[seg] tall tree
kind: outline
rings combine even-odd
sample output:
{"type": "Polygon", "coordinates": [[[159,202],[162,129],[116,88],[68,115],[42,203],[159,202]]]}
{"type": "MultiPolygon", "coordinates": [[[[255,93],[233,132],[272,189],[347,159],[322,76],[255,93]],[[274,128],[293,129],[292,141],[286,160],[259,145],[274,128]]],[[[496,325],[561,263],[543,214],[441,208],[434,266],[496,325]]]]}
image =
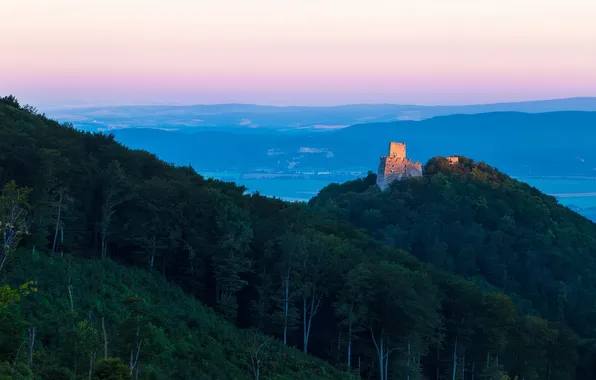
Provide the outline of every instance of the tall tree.
{"type": "Polygon", "coordinates": [[[237,316],[237,304],[236,293],[246,285],[247,281],[241,278],[241,274],[248,272],[250,269],[250,262],[246,255],[252,235],[252,231],[248,222],[247,217],[244,211],[232,205],[223,205],[216,217],[216,225],[220,232],[220,236],[213,259],[214,272],[216,283],[216,301],[220,310],[224,315],[231,320],[235,320],[237,316]]]}
{"type": "Polygon", "coordinates": [[[130,185],[128,177],[119,161],[112,161],[103,173],[104,181],[102,185],[103,192],[102,197],[100,227],[101,251],[101,258],[105,260],[108,256],[108,238],[110,234],[110,229],[113,218],[118,206],[132,198],[132,189],[130,185]]]}
{"type": "Polygon", "coordinates": [[[344,280],[344,285],[339,294],[335,307],[336,314],[340,319],[340,323],[343,328],[347,329],[347,347],[346,362],[348,369],[351,369],[352,363],[352,349],[353,341],[358,334],[365,331],[364,320],[368,312],[367,307],[368,300],[372,297],[373,291],[373,274],[369,266],[361,264],[356,267],[347,273],[344,280]]]}
{"type": "Polygon", "coordinates": [[[304,248],[300,252],[298,266],[302,304],[303,342],[303,351],[307,354],[309,340],[312,329],[313,320],[320,308],[326,292],[324,281],[328,269],[331,246],[327,245],[325,239],[319,234],[314,234],[310,240],[304,239],[306,243],[304,248]]]}
{"type": "Polygon", "coordinates": [[[3,187],[0,197],[0,232],[2,235],[2,244],[0,247],[0,273],[1,275],[11,255],[21,240],[28,234],[30,225],[29,216],[31,208],[28,200],[31,189],[18,187],[13,180],[3,187]]]}

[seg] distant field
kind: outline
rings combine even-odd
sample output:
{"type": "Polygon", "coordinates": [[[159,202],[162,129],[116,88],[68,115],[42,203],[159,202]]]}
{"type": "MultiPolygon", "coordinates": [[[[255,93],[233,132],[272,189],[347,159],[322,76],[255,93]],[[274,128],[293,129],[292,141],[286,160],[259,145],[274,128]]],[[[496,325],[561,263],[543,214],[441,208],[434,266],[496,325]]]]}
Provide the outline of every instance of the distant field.
{"type": "Polygon", "coordinates": [[[596,192],[596,177],[517,177],[518,180],[525,182],[550,194],[557,194],[574,193],[578,194],[585,193],[592,193],[596,192]]]}
{"type": "Polygon", "coordinates": [[[262,194],[268,196],[273,196],[291,201],[307,201],[314,196],[324,187],[330,183],[324,180],[304,179],[266,179],[262,180],[256,179],[243,179],[236,182],[240,185],[244,185],[252,192],[257,191],[262,194]]]}

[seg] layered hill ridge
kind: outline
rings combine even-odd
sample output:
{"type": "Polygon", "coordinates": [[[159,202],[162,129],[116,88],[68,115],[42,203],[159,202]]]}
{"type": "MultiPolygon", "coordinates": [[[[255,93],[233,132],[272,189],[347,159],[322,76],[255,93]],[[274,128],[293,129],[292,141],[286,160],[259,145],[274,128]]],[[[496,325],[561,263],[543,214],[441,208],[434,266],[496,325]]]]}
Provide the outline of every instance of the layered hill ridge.
{"type": "MultiPolygon", "coordinates": [[[[80,132],[25,109],[12,99],[0,102],[0,185],[5,185],[1,202],[17,200],[27,217],[13,224],[27,226],[29,232],[0,273],[0,286],[14,286],[36,279],[39,290],[0,310],[0,316],[12,323],[2,323],[1,372],[21,371],[23,379],[61,373],[62,378],[88,378],[89,359],[104,357],[104,321],[109,338],[108,356],[120,358],[126,365],[143,341],[139,362],[129,365],[140,378],[224,378],[226,372],[235,378],[298,379],[373,378],[479,378],[501,380],[507,376],[527,379],[581,379],[594,377],[594,359],[591,338],[590,259],[592,225],[547,197],[539,208],[535,206],[544,196],[489,168],[463,159],[445,172],[440,161],[427,163],[424,177],[394,182],[386,193],[374,188],[376,176],[327,188],[309,207],[255,195],[244,195],[245,189],[233,184],[203,179],[190,168],[168,165],[147,152],[131,150],[114,141],[113,136],[80,132]],[[250,327],[278,340],[263,357],[237,342],[247,335],[250,327]],[[444,224],[452,223],[449,236],[461,238],[466,247],[446,251],[444,224]],[[494,273],[483,270],[498,264],[507,257],[504,286],[498,282],[501,266],[494,273]],[[535,251],[554,245],[571,246],[570,250],[549,250],[545,263],[535,251]],[[498,196],[498,187],[512,185],[510,198],[498,196]],[[476,257],[479,247],[491,253],[485,262],[476,257]],[[415,225],[391,220],[396,211],[415,225]],[[482,246],[485,230],[491,233],[490,246],[482,246]],[[467,266],[474,256],[482,272],[467,266]],[[216,309],[217,315],[206,311],[197,301],[216,309]],[[147,335],[140,336],[140,320],[148,329],[147,335]],[[254,362],[262,363],[260,375],[255,375],[254,362]],[[399,187],[416,189],[400,196],[399,187]],[[508,231],[492,234],[495,224],[508,231]],[[470,282],[448,271],[472,277],[470,282]],[[457,196],[470,200],[459,206],[457,196]],[[553,236],[541,236],[551,227],[553,236]],[[407,247],[418,259],[398,247],[407,247]],[[563,281],[581,273],[576,281],[563,281]],[[140,313],[148,305],[155,310],[140,313]],[[33,328],[37,337],[30,345],[33,328]],[[28,194],[26,200],[13,194],[28,194]],[[132,271],[118,265],[140,268],[132,271]],[[568,330],[571,324],[580,336],[568,330]],[[582,270],[574,267],[582,259],[582,270]]],[[[96,380],[104,372],[91,365],[96,380]]]]}
{"type": "Polygon", "coordinates": [[[380,152],[386,152],[388,141],[408,141],[408,155],[412,160],[424,162],[437,155],[459,154],[488,162],[510,175],[564,175],[593,176],[596,165],[596,158],[591,143],[595,138],[596,112],[573,112],[569,111],[534,114],[511,112],[443,116],[419,121],[397,121],[393,122],[358,124],[339,130],[322,133],[289,133],[265,134],[257,128],[241,134],[219,131],[210,131],[191,133],[130,129],[114,131],[117,140],[133,148],[149,150],[165,160],[181,165],[191,164],[200,171],[230,170],[244,172],[265,168],[277,171],[299,172],[317,169],[323,171],[344,171],[350,168],[377,168],[380,152]],[[325,149],[325,154],[304,153],[300,151],[301,147],[325,149]],[[268,155],[269,149],[275,149],[275,155],[268,155]],[[230,150],[238,153],[230,156],[230,150]],[[289,163],[295,163],[289,171],[289,163]]]}

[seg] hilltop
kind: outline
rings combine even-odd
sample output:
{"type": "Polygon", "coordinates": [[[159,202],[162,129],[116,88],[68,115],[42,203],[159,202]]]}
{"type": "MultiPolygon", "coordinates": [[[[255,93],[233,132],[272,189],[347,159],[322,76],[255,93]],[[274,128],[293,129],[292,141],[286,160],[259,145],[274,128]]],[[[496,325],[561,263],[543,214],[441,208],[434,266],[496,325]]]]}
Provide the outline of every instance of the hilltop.
{"type": "MultiPolygon", "coordinates": [[[[212,378],[299,379],[380,378],[469,377],[502,380],[506,374],[531,379],[548,377],[564,380],[594,378],[592,345],[581,339],[591,336],[589,331],[569,330],[571,305],[565,308],[564,319],[552,317],[551,310],[536,303],[531,292],[514,294],[494,281],[467,280],[450,272],[463,273],[462,268],[426,264],[373,230],[355,229],[346,217],[359,208],[338,208],[335,216],[328,212],[334,202],[324,202],[326,211],[315,205],[292,204],[254,194],[246,196],[244,187],[200,177],[192,168],[169,165],[148,152],[132,150],[116,142],[112,135],[84,133],[46,118],[11,98],[0,100],[0,222],[22,241],[3,246],[0,258],[8,258],[0,270],[0,313],[2,329],[0,374],[22,372],[22,377],[87,378],[89,366],[95,379],[104,379],[108,368],[120,373],[119,379],[138,378],[212,378]],[[258,350],[266,335],[274,340],[264,354],[258,350]],[[254,373],[254,363],[260,363],[262,372],[254,373]]],[[[591,246],[584,218],[561,211],[555,220],[559,228],[585,228],[583,232],[558,233],[579,248],[591,246]]],[[[375,177],[339,186],[364,199],[373,196],[366,192],[375,177]]],[[[525,231],[533,242],[541,225],[551,225],[545,215],[536,212],[525,216],[538,229],[525,231]]],[[[437,184],[429,197],[451,193],[449,180],[440,187],[440,175],[433,176],[437,184]]],[[[573,284],[566,296],[578,304],[588,294],[573,284]]],[[[485,202],[517,209],[516,199],[487,198],[485,202]]],[[[460,195],[468,194],[482,211],[484,203],[472,186],[460,195]]],[[[377,223],[386,205],[365,213],[367,220],[377,223]]],[[[536,191],[520,188],[517,197],[543,196],[536,191]]],[[[463,207],[450,218],[470,218],[470,210],[463,207]]],[[[441,232],[427,228],[429,242],[442,238],[441,232]]],[[[585,264],[586,292],[590,290],[589,259],[585,264]]],[[[589,312],[580,308],[575,316],[591,322],[589,312]]],[[[573,274],[564,252],[554,252],[573,274]]],[[[425,214],[413,208],[408,217],[423,219],[425,214]]],[[[426,177],[400,182],[413,186],[426,177]]],[[[585,259],[583,251],[569,258],[585,259]]],[[[318,199],[333,195],[328,188],[318,199]]],[[[420,233],[412,227],[406,235],[420,233]]],[[[415,256],[419,254],[416,246],[410,246],[415,256]]]]}
{"type": "Polygon", "coordinates": [[[552,320],[564,321],[582,336],[596,338],[596,325],[593,318],[596,305],[596,278],[593,273],[596,269],[596,224],[559,204],[556,199],[508,176],[483,163],[459,156],[457,163],[437,156],[426,163],[423,177],[394,181],[387,192],[380,191],[376,185],[376,175],[371,173],[366,178],[324,188],[310,203],[315,209],[329,213],[365,230],[377,239],[397,248],[406,250],[421,260],[466,278],[486,281],[509,295],[518,296],[529,301],[523,308],[528,312],[535,310],[552,320]]]}

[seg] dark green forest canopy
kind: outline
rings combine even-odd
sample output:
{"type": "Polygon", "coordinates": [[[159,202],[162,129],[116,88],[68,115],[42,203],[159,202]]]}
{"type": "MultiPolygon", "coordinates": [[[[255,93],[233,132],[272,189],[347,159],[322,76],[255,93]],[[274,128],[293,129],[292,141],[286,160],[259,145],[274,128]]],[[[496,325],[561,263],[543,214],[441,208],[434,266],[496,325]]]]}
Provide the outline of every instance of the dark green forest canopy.
{"type": "Polygon", "coordinates": [[[376,176],[370,173],[366,178],[324,188],[310,203],[313,208],[326,212],[365,230],[378,240],[394,247],[406,250],[418,258],[437,267],[473,280],[487,281],[507,294],[527,300],[527,310],[536,310],[549,319],[566,323],[582,336],[594,338],[596,333],[596,224],[558,203],[556,199],[522,182],[513,179],[484,163],[460,157],[458,164],[452,165],[446,159],[437,157],[426,163],[423,177],[394,182],[389,191],[381,192],[375,185],[376,176]]]}
{"type": "Polygon", "coordinates": [[[439,161],[427,164],[427,178],[396,183],[387,194],[371,188],[375,176],[325,189],[310,205],[293,204],[257,195],[245,195],[245,189],[229,183],[205,179],[188,167],[174,167],[146,152],[127,149],[109,135],[83,133],[21,107],[15,99],[0,100],[0,186],[6,184],[3,200],[10,200],[16,186],[29,188],[25,236],[0,274],[1,286],[15,286],[35,280],[39,290],[0,310],[3,323],[0,372],[31,374],[63,373],[60,378],[87,378],[90,358],[95,358],[95,377],[123,365],[139,378],[227,378],[256,378],[255,363],[260,363],[260,379],[346,378],[348,373],[365,378],[481,377],[502,380],[506,374],[526,379],[569,379],[594,377],[590,328],[592,225],[534,189],[527,188],[491,169],[462,159],[462,165],[448,169],[439,161]],[[526,310],[516,307],[509,296],[532,303],[526,310]],[[457,252],[445,239],[452,236],[463,240],[457,252]],[[103,324],[109,337],[108,356],[104,353],[103,324]],[[512,188],[510,197],[498,196],[506,185],[512,188]],[[273,340],[259,352],[266,333],[273,340]],[[104,356],[120,358],[122,362],[100,361],[104,356]],[[449,226],[460,220],[447,234],[441,226],[449,226]],[[294,347],[319,358],[296,353],[294,347]],[[493,225],[476,221],[481,216],[493,225]],[[576,282],[565,280],[573,273],[576,282]],[[468,281],[449,272],[474,279],[468,281]],[[572,325],[580,337],[566,327],[572,325]],[[30,346],[32,331],[37,336],[30,346]]]}

